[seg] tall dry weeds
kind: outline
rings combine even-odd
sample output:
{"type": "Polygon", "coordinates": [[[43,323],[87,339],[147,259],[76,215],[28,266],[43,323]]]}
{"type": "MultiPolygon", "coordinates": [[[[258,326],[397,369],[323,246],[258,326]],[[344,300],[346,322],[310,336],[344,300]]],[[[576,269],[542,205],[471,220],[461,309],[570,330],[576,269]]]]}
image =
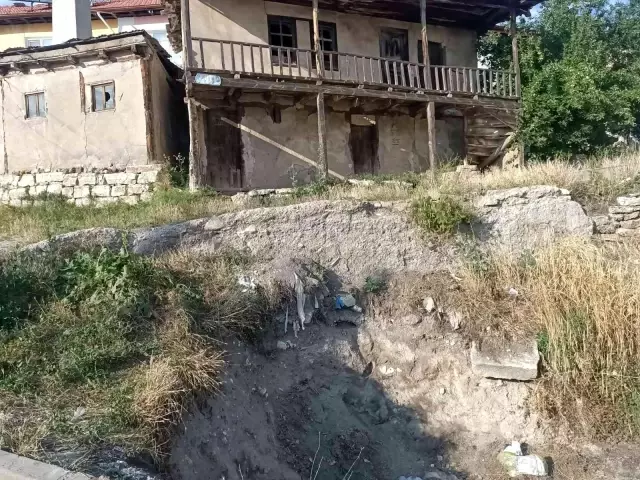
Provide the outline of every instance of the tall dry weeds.
{"type": "Polygon", "coordinates": [[[640,290],[640,268],[638,264],[640,249],[636,246],[599,246],[572,239],[535,254],[517,258],[502,256],[491,258],[488,271],[467,270],[463,282],[466,288],[487,303],[504,302],[505,288],[515,288],[519,294],[508,317],[503,321],[509,331],[536,334],[546,370],[537,395],[539,406],[551,416],[559,416],[569,426],[583,434],[597,437],[622,434],[636,436],[640,431],[640,290]]]}

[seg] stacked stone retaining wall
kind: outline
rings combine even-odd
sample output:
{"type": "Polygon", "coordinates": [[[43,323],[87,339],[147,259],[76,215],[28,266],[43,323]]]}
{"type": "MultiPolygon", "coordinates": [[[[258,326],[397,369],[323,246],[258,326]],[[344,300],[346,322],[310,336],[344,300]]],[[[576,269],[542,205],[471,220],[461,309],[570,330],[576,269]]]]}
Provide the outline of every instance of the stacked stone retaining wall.
{"type": "Polygon", "coordinates": [[[16,206],[23,206],[32,204],[45,196],[60,196],[79,206],[89,205],[93,203],[102,204],[121,202],[132,204],[149,199],[156,183],[161,169],[161,165],[144,165],[119,168],[94,170],[74,169],[64,169],[52,171],[41,171],[0,175],[0,203],[16,206]]]}
{"type": "Polygon", "coordinates": [[[616,205],[610,206],[607,215],[600,215],[593,217],[597,233],[608,235],[614,234],[623,237],[636,237],[640,238],[640,192],[616,198],[616,205]]]}

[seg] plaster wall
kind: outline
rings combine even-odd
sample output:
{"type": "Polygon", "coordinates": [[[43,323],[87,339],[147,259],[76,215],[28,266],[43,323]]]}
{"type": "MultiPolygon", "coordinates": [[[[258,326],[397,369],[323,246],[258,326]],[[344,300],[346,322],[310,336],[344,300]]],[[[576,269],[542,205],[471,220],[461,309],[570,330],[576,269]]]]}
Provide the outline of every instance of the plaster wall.
{"type": "Polygon", "coordinates": [[[0,140],[3,154],[7,161],[8,172],[31,170],[37,168],[57,169],[81,165],[86,168],[111,166],[142,165],[148,163],[142,77],[140,59],[129,59],[110,63],[103,61],[86,62],[83,67],[71,67],[50,72],[43,69],[27,74],[14,74],[2,78],[2,134],[0,140]],[[91,112],[92,85],[111,81],[115,83],[115,109],[97,112],[91,112]],[[45,92],[46,117],[26,118],[25,93],[45,92]]]}
{"type": "MultiPolygon", "coordinates": [[[[311,48],[310,22],[312,15],[311,8],[259,0],[193,0],[191,4],[191,36],[268,45],[268,34],[267,15],[276,15],[296,18],[296,24],[298,48],[311,48]]],[[[319,21],[336,23],[338,51],[346,53],[367,56],[380,56],[379,38],[381,29],[387,27],[408,30],[409,61],[418,62],[418,41],[420,37],[420,24],[367,16],[341,13],[325,10],[319,10],[319,21]]],[[[477,67],[476,36],[475,31],[429,25],[429,40],[441,43],[445,49],[446,65],[464,67],[477,67]]],[[[238,70],[244,55],[244,71],[252,71],[251,57],[257,69],[262,56],[266,73],[270,59],[269,49],[245,48],[243,53],[237,45],[234,50],[234,58],[238,70]]],[[[204,67],[214,69],[222,69],[220,44],[205,43],[203,45],[204,67]]],[[[225,69],[231,69],[231,45],[225,45],[224,52],[225,69]]],[[[194,41],[194,57],[198,66],[203,66],[199,45],[194,41]]],[[[303,75],[309,65],[306,56],[300,60],[303,75]]],[[[340,59],[342,71],[344,59],[340,59]]]]}
{"type": "MultiPolygon", "coordinates": [[[[242,145],[245,188],[276,188],[290,186],[294,183],[303,184],[313,180],[316,173],[316,167],[283,150],[289,149],[313,162],[317,162],[317,115],[304,109],[288,108],[281,110],[280,123],[275,123],[264,108],[246,107],[241,123],[247,130],[242,131],[242,145]],[[254,132],[267,137],[269,142],[257,137],[254,132]]],[[[406,115],[368,115],[376,122],[378,133],[378,151],[379,173],[400,173],[408,171],[425,171],[428,167],[427,121],[423,118],[406,115]]],[[[350,114],[342,112],[326,112],[327,154],[330,169],[344,176],[353,175],[354,170],[350,144],[350,114]]],[[[464,155],[463,126],[461,118],[447,117],[436,120],[437,154],[440,159],[464,155]]]]}

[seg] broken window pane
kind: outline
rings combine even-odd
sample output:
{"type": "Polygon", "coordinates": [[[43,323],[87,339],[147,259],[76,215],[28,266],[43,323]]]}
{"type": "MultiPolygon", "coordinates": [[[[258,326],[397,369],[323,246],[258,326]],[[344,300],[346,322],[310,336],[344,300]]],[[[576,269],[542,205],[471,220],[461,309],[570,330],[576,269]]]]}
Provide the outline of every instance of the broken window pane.
{"type": "Polygon", "coordinates": [[[45,117],[46,115],[45,105],[44,92],[40,92],[26,95],[25,96],[26,114],[26,118],[45,117]]]}
{"type": "Polygon", "coordinates": [[[115,108],[115,86],[113,82],[106,84],[92,86],[92,99],[93,111],[101,111],[115,108]]]}

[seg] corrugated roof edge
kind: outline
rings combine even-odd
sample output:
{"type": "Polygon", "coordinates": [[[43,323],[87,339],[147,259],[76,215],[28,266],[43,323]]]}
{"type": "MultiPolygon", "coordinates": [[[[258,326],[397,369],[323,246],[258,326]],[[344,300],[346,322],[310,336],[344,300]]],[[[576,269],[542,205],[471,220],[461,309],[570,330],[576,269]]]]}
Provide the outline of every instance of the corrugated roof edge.
{"type": "Polygon", "coordinates": [[[86,39],[73,39],[63,43],[40,47],[18,48],[11,48],[0,52],[0,60],[6,57],[17,55],[54,51],[81,45],[90,45],[125,38],[138,36],[143,37],[146,42],[156,53],[171,76],[177,79],[181,74],[182,70],[170,60],[171,56],[156,39],[143,30],[134,30],[134,31],[103,35],[86,39]]]}

